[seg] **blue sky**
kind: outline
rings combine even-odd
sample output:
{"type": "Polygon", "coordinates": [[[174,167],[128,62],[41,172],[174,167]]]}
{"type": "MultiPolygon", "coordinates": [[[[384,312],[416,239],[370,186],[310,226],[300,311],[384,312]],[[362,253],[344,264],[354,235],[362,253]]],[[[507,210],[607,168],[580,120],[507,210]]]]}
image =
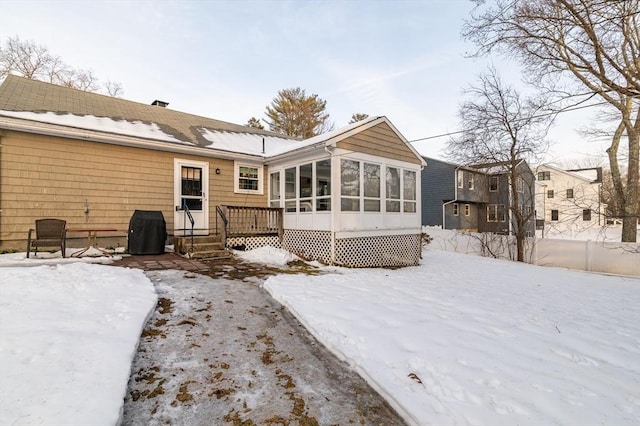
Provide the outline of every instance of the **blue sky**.
{"type": "MultiPolygon", "coordinates": [[[[460,27],[474,6],[470,0],[383,1],[27,1],[3,0],[0,6],[0,42],[13,35],[42,44],[70,65],[93,71],[99,79],[122,82],[125,99],[146,103],[159,99],[170,103],[169,108],[242,124],[252,115],[263,119],[265,108],[282,88],[300,87],[327,100],[327,110],[336,128],[346,125],[354,112],[387,116],[409,141],[458,130],[457,111],[463,89],[493,60],[506,80],[518,85],[520,78],[518,68],[497,58],[476,60],[463,56],[474,47],[461,40],[460,27]]],[[[585,142],[574,130],[587,122],[592,113],[584,111],[563,114],[549,136],[557,142],[547,158],[556,160],[603,153],[602,143],[585,142]]],[[[446,137],[413,144],[421,154],[442,159],[446,137]]]]}

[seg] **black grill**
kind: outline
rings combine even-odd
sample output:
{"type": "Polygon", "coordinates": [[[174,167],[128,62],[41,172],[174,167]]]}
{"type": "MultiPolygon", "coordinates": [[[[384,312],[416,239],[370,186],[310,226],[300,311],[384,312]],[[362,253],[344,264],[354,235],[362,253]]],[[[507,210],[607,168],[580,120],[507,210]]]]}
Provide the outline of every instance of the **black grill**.
{"type": "Polygon", "coordinates": [[[140,255],[163,254],[165,249],[165,242],[167,238],[166,223],[161,211],[149,211],[135,210],[130,220],[128,232],[128,254],[140,255]]]}

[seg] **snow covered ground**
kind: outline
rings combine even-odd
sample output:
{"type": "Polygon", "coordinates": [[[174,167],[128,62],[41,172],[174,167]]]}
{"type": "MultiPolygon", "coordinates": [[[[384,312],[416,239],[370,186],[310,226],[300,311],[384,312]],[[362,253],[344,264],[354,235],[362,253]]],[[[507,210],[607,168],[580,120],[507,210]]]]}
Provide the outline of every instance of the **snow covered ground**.
{"type": "MultiPolygon", "coordinates": [[[[429,250],[420,266],[395,270],[324,267],[320,276],[282,274],[268,279],[263,286],[298,317],[319,340],[350,364],[393,404],[410,422],[422,425],[542,425],[636,425],[640,412],[640,279],[592,274],[429,250]]],[[[78,262],[24,267],[2,265],[25,265],[37,263],[14,254],[0,256],[0,424],[115,424],[119,417],[132,359],[145,318],[155,306],[156,296],[151,283],[141,271],[78,262]]],[[[275,249],[266,248],[244,254],[253,261],[282,265],[292,257],[275,249]]]]}
{"type": "MultiPolygon", "coordinates": [[[[0,425],[115,425],[119,419],[130,373],[130,367],[141,331],[148,315],[155,308],[156,296],[153,286],[141,271],[91,264],[87,257],[82,261],[72,259],[26,260],[23,254],[0,255],[0,311],[0,425]],[[7,264],[19,264],[32,267],[12,267],[7,264]]],[[[94,262],[108,261],[102,258],[90,260],[94,262]]]]}
{"type": "Polygon", "coordinates": [[[448,252],[426,251],[420,267],[391,270],[337,270],[333,273],[319,276],[281,275],[269,278],[263,287],[293,312],[318,339],[358,371],[413,423],[423,425],[638,425],[640,411],[640,280],[541,267],[448,252]]]}

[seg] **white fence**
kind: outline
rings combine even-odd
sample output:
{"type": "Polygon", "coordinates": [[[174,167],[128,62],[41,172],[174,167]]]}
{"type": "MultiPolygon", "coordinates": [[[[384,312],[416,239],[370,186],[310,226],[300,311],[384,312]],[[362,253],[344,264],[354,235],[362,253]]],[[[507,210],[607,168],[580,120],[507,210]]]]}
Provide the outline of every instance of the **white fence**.
{"type": "MultiPolygon", "coordinates": [[[[544,266],[553,266],[586,271],[633,276],[640,276],[640,243],[616,243],[606,242],[527,238],[525,260],[529,263],[544,266]]],[[[439,250],[509,259],[515,259],[515,238],[511,236],[503,236],[492,234],[474,234],[428,227],[423,230],[433,239],[429,246],[439,250]]]]}

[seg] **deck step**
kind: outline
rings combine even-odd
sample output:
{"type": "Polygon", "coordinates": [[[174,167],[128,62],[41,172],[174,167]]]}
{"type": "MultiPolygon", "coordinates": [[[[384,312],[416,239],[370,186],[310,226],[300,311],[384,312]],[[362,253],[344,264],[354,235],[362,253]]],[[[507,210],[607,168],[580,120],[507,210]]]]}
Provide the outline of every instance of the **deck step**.
{"type": "Polygon", "coordinates": [[[195,251],[189,255],[191,259],[224,259],[231,258],[232,254],[226,250],[211,250],[207,251],[195,251]]]}
{"type": "Polygon", "coordinates": [[[224,258],[232,257],[231,256],[230,252],[226,250],[224,244],[220,235],[210,235],[212,236],[174,237],[174,252],[181,254],[187,254],[190,258],[197,259],[224,258]]]}

